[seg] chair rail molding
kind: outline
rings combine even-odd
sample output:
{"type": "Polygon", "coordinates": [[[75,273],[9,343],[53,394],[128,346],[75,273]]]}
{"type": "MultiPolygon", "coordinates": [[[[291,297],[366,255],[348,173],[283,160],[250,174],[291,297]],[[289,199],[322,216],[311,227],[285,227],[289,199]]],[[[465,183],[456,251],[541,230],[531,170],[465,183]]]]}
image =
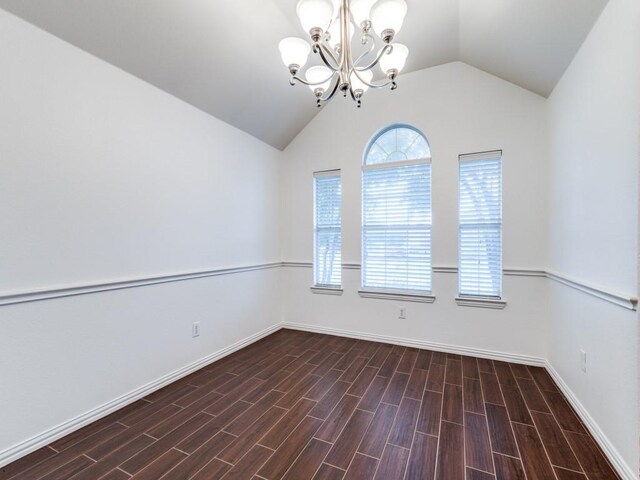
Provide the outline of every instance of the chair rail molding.
{"type": "Polygon", "coordinates": [[[218,276],[235,274],[282,267],[282,262],[268,263],[220,269],[212,269],[187,272],[117,280],[107,280],[96,283],[62,285],[39,289],[11,292],[0,292],[0,307],[10,305],[68,297],[117,290],[141,287],[218,276]]]}
{"type": "MultiPolygon", "coordinates": [[[[617,293],[605,288],[592,285],[557,272],[545,270],[520,268],[516,269],[504,269],[502,273],[506,276],[523,277],[544,277],[574,289],[632,311],[637,310],[638,298],[634,296],[617,293]]],[[[445,266],[432,266],[433,273],[444,274],[457,274],[458,271],[457,267],[445,266]]],[[[299,261],[295,262],[286,261],[281,264],[285,267],[298,268],[312,268],[312,263],[299,261]]],[[[360,269],[362,265],[354,263],[343,263],[342,268],[347,270],[360,269]]],[[[493,308],[503,308],[502,304],[493,308]]]]}
{"type": "MultiPolygon", "coordinates": [[[[290,261],[283,261],[227,268],[200,270],[195,271],[126,279],[107,280],[95,283],[60,285],[38,289],[9,292],[0,292],[0,307],[24,303],[125,289],[218,276],[237,274],[248,272],[282,267],[289,268],[312,268],[312,262],[290,261]]],[[[592,285],[557,272],[533,269],[503,269],[504,276],[527,277],[544,277],[574,289],[629,310],[637,311],[638,297],[617,293],[605,288],[592,285]]],[[[433,272],[439,274],[457,274],[457,268],[449,266],[433,266],[433,272]]],[[[342,268],[346,270],[359,270],[362,266],[357,263],[343,263],[342,268]]]]}
{"type": "Polygon", "coordinates": [[[615,293],[607,289],[589,284],[557,272],[548,271],[546,272],[546,277],[554,281],[593,296],[630,310],[637,310],[638,298],[631,296],[615,293]]]}

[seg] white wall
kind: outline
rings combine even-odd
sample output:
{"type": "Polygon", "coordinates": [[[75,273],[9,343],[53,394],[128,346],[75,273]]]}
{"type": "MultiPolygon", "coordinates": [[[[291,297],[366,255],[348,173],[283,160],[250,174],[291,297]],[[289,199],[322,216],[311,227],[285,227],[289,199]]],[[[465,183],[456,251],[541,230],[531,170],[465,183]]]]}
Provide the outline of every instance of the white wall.
{"type": "MultiPolygon", "coordinates": [[[[264,263],[279,261],[278,184],[281,153],[236,129],[0,10],[0,286],[0,295],[13,292],[264,263]]],[[[0,307],[0,453],[5,449],[279,322],[280,314],[278,291],[280,269],[266,270],[19,305],[0,307]],[[202,335],[191,339],[191,322],[201,321],[202,335]]]]}
{"type": "MultiPolygon", "coordinates": [[[[631,296],[637,296],[638,208],[638,188],[640,77],[640,4],[635,0],[611,0],[549,100],[550,163],[549,240],[550,268],[580,280],[631,296]]],[[[636,313],[609,305],[554,284],[550,291],[550,342],[549,359],[634,472],[638,473],[638,381],[636,372],[638,367],[638,318],[636,313]],[[587,350],[588,366],[586,374],[580,370],[579,349],[587,350]]]]}
{"type": "MultiPolygon", "coordinates": [[[[312,175],[314,171],[337,168],[342,169],[343,193],[343,263],[360,263],[361,164],[363,151],[372,135],[382,127],[395,121],[406,122],[419,128],[429,140],[433,159],[433,266],[457,266],[457,171],[459,154],[498,149],[503,149],[504,191],[504,268],[542,269],[547,262],[546,241],[547,183],[545,99],[463,63],[449,64],[403,75],[395,92],[368,92],[361,109],[341,98],[328,105],[286,149],[283,190],[283,258],[287,261],[312,262],[312,175]]],[[[437,298],[434,304],[409,304],[407,321],[397,321],[399,302],[358,298],[359,270],[343,270],[345,293],[343,298],[312,294],[309,289],[312,281],[311,269],[288,268],[284,320],[385,335],[410,337],[419,340],[546,358],[547,327],[544,298],[544,279],[528,277],[505,277],[504,293],[509,306],[502,311],[460,307],[455,304],[456,275],[434,273],[433,292],[437,298]]]]}
{"type": "MultiPolygon", "coordinates": [[[[328,106],[282,153],[0,10],[0,289],[0,294],[278,261],[312,262],[312,172],[340,167],[343,177],[343,262],[360,263],[360,188],[362,151],[370,137],[382,126],[395,121],[409,122],[422,130],[430,141],[433,156],[434,264],[439,267],[457,264],[457,154],[500,148],[504,150],[504,267],[508,269],[549,269],[631,296],[637,294],[638,130],[639,14],[636,0],[612,0],[549,101],[464,64],[454,63],[402,76],[397,92],[368,92],[362,110],[339,99],[328,106]]],[[[637,315],[543,278],[510,276],[504,278],[505,311],[457,307],[455,274],[434,274],[435,304],[407,304],[408,320],[397,320],[398,302],[358,298],[359,270],[344,269],[344,296],[312,295],[310,267],[265,270],[18,305],[0,307],[1,451],[283,320],[298,323],[549,359],[634,472],[638,470],[638,382],[635,375],[638,359],[637,315]],[[579,348],[588,351],[588,373],[579,372],[579,348]],[[195,340],[190,337],[191,322],[200,320],[203,334],[195,340]]]]}

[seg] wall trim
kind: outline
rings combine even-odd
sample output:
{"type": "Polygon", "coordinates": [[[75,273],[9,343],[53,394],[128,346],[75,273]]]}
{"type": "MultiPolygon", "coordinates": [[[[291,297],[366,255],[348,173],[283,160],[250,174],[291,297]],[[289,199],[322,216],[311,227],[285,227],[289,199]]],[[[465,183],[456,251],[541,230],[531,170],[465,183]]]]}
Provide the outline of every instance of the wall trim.
{"type": "Polygon", "coordinates": [[[442,273],[453,274],[457,274],[457,267],[437,266],[433,266],[432,269],[433,273],[442,273]]]}
{"type": "Polygon", "coordinates": [[[546,361],[545,367],[566,398],[569,402],[603,451],[614,468],[621,477],[625,480],[637,480],[638,478],[636,474],[633,470],[626,462],[590,414],[553,366],[550,362],[546,361]]]}
{"type": "Polygon", "coordinates": [[[71,419],[0,452],[0,467],[7,465],[103,417],[136,401],[165,386],[263,338],[282,329],[288,329],[319,333],[426,349],[535,366],[544,367],[549,373],[602,449],[616,471],[626,480],[637,480],[634,471],[625,461],[598,425],[549,361],[539,357],[482,349],[375,334],[290,322],[280,322],[190,364],[76,417],[71,419]]]}
{"type": "MultiPolygon", "coordinates": [[[[282,263],[283,267],[304,268],[312,268],[313,264],[310,262],[299,262],[283,261],[282,263]]],[[[357,264],[342,264],[342,269],[359,269],[361,265],[357,264]]]]}
{"type": "Polygon", "coordinates": [[[357,291],[361,298],[366,298],[390,300],[394,300],[423,303],[434,303],[436,299],[435,295],[430,294],[416,293],[412,293],[388,290],[389,291],[368,289],[361,289],[357,291]]]}
{"type": "Polygon", "coordinates": [[[455,298],[456,304],[460,306],[476,307],[481,308],[498,309],[502,309],[506,308],[507,304],[506,300],[498,299],[493,299],[478,297],[471,297],[459,296],[455,298]]]}
{"type": "Polygon", "coordinates": [[[587,284],[583,282],[566,276],[566,275],[550,271],[546,271],[546,277],[557,282],[606,301],[630,310],[637,310],[638,298],[618,294],[602,288],[587,284]]]}
{"type": "MultiPolygon", "coordinates": [[[[529,269],[503,269],[504,275],[511,276],[522,276],[541,277],[545,277],[547,273],[543,270],[529,269]]],[[[285,261],[281,263],[283,267],[304,268],[312,268],[313,264],[311,262],[285,261]]],[[[451,266],[433,266],[431,270],[435,273],[442,273],[457,274],[458,268],[451,266]]],[[[342,263],[342,269],[351,270],[357,270],[361,269],[361,263],[342,263]]]]}
{"type": "Polygon", "coordinates": [[[359,270],[360,268],[360,264],[354,263],[345,263],[341,265],[343,269],[355,269],[359,270]]]}
{"type": "MultiPolygon", "coordinates": [[[[283,261],[282,264],[283,267],[304,268],[312,268],[313,266],[314,265],[310,262],[301,262],[283,261]]],[[[354,264],[342,264],[342,269],[348,268],[352,268],[354,264]],[[349,267],[346,266],[349,265],[349,267]]],[[[359,265],[356,267],[359,268],[359,265]]]]}
{"type": "Polygon", "coordinates": [[[378,342],[432,350],[441,352],[465,355],[504,361],[535,366],[546,366],[546,360],[540,357],[482,349],[405,338],[340,329],[292,322],[281,322],[281,328],[333,335],[338,336],[378,342]]]}
{"type": "Polygon", "coordinates": [[[0,307],[10,305],[89,294],[161,284],[217,276],[234,274],[281,267],[283,262],[269,263],[221,269],[213,269],[181,273],[117,280],[110,280],[97,283],[56,286],[42,289],[11,292],[0,292],[0,307]]]}
{"type": "Polygon", "coordinates": [[[338,296],[343,294],[343,289],[340,287],[335,287],[315,286],[311,286],[310,289],[312,293],[319,294],[334,295],[338,295],[338,296]]]}
{"type": "MultiPolygon", "coordinates": [[[[631,296],[616,293],[604,288],[591,285],[557,272],[532,269],[503,269],[504,276],[529,277],[545,277],[561,284],[608,302],[633,311],[637,310],[638,298],[631,296]]],[[[458,270],[457,267],[445,266],[435,266],[431,269],[435,273],[452,274],[456,274],[458,270]]],[[[287,267],[312,268],[312,263],[304,262],[283,262],[282,266],[287,267]]],[[[360,269],[360,264],[351,263],[342,265],[342,269],[360,269]]]]}
{"type": "Polygon", "coordinates": [[[62,423],[0,452],[0,468],[77,430],[104,417],[109,414],[126,406],[181,378],[198,370],[277,331],[281,330],[281,325],[277,323],[255,334],[249,336],[227,347],[221,349],[184,367],[180,368],[149,383],[76,417],[62,423]]]}
{"type": "MultiPolygon", "coordinates": [[[[53,299],[125,289],[225,275],[228,275],[281,267],[300,268],[312,268],[312,262],[273,262],[269,263],[219,269],[215,269],[163,275],[120,280],[111,280],[97,283],[55,286],[50,288],[10,292],[0,292],[0,307],[5,306],[53,299]]],[[[544,277],[600,299],[633,311],[637,310],[638,298],[616,293],[604,288],[591,285],[557,272],[531,269],[503,269],[504,275],[511,276],[544,277]]],[[[433,273],[457,273],[457,267],[439,266],[433,266],[433,273]]],[[[360,264],[352,263],[344,263],[341,268],[355,270],[361,268],[360,264]]]]}

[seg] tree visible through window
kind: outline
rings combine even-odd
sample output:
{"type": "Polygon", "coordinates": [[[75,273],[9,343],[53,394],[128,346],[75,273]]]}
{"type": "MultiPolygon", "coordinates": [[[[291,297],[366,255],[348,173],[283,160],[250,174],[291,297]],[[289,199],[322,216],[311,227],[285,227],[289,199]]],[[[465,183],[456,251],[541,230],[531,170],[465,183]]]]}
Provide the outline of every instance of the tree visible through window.
{"type": "Polygon", "coordinates": [[[341,181],[340,170],[314,173],[314,206],[315,210],[314,225],[314,284],[318,286],[339,287],[341,283],[341,246],[342,242],[341,231],[341,181]]]}
{"type": "Polygon", "coordinates": [[[485,153],[463,155],[459,157],[459,290],[460,296],[501,297],[502,291],[502,151],[494,151],[485,153]]]}
{"type": "Polygon", "coordinates": [[[407,125],[391,125],[376,135],[367,148],[364,159],[362,193],[362,286],[366,289],[397,290],[431,293],[431,158],[429,145],[423,134],[415,128],[407,125]]]}

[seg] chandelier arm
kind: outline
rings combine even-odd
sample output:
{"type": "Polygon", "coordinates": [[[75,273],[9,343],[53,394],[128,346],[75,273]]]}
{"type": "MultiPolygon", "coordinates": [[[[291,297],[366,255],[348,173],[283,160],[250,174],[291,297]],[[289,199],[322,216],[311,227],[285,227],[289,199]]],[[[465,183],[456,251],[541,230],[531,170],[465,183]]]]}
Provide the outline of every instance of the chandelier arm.
{"type": "Polygon", "coordinates": [[[324,98],[319,99],[325,103],[330,101],[337,91],[340,83],[339,78],[337,82],[336,80],[335,83],[329,94],[324,98]]]}
{"type": "Polygon", "coordinates": [[[364,82],[365,84],[371,88],[377,89],[384,88],[385,88],[391,85],[393,90],[393,86],[395,85],[395,81],[389,80],[381,84],[371,84],[367,82],[364,82]]]}
{"type": "Polygon", "coordinates": [[[371,54],[375,48],[375,41],[374,41],[372,36],[368,34],[364,34],[371,40],[368,50],[361,54],[353,63],[355,65],[359,64],[362,59],[367,56],[371,54]]]}
{"type": "Polygon", "coordinates": [[[342,63],[338,61],[333,53],[330,48],[321,43],[315,43],[314,46],[314,52],[319,54],[324,64],[334,72],[341,70],[342,63]],[[327,56],[334,62],[335,66],[327,60],[327,56]]]}
{"type": "Polygon", "coordinates": [[[390,79],[385,82],[381,84],[379,84],[371,83],[362,78],[359,74],[359,70],[354,68],[355,69],[352,69],[353,74],[363,83],[369,87],[375,89],[384,88],[390,85],[392,86],[392,89],[395,85],[395,81],[394,79],[390,79]]]}
{"type": "MultiPolygon", "coordinates": [[[[373,68],[378,65],[384,55],[390,53],[394,47],[390,44],[385,44],[376,57],[370,64],[364,67],[358,67],[353,70],[360,71],[364,71],[369,70],[373,68]]],[[[359,57],[358,61],[361,59],[359,57]]]]}
{"type": "Polygon", "coordinates": [[[359,100],[356,97],[352,86],[350,84],[349,91],[349,92],[353,101],[357,102],[359,100]]]}
{"type": "Polygon", "coordinates": [[[331,80],[335,77],[336,71],[333,71],[330,76],[326,79],[316,82],[311,82],[302,77],[298,75],[295,75],[291,77],[291,82],[289,82],[293,85],[292,81],[298,81],[303,84],[309,86],[318,86],[323,84],[331,80]]]}

